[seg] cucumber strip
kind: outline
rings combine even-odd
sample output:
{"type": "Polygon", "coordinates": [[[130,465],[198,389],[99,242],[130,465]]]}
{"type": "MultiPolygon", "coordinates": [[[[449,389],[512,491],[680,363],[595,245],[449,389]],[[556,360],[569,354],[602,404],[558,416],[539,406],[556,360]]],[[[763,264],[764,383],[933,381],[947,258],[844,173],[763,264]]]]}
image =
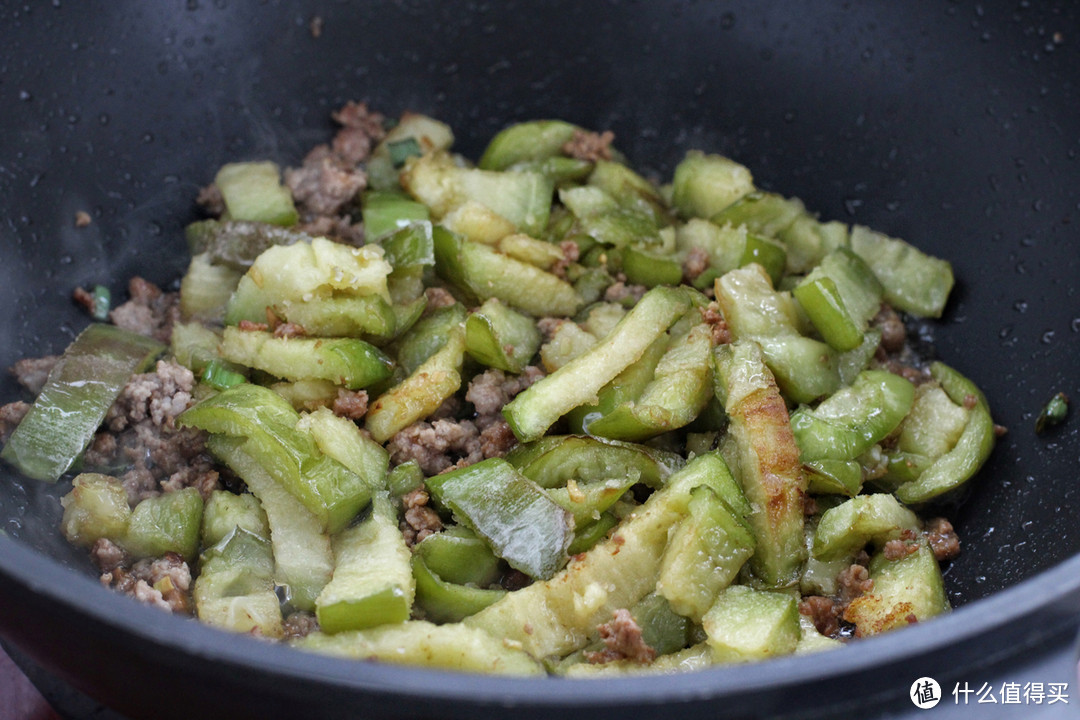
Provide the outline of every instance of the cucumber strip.
{"type": "Polygon", "coordinates": [[[672,288],[655,288],[647,293],[623,319],[610,334],[589,350],[525,390],[504,407],[503,413],[517,437],[524,442],[537,439],[562,415],[581,404],[596,401],[597,392],[642,355],[649,346],[689,309],[690,299],[684,290],[672,288]]]}
{"type": "Polygon", "coordinates": [[[450,329],[444,346],[421,364],[417,369],[401,382],[379,396],[369,409],[365,419],[365,427],[377,442],[383,443],[400,430],[432,413],[448,398],[460,389],[462,380],[460,373],[465,353],[465,328],[459,324],[450,329]]]}
{"type": "Polygon", "coordinates": [[[269,524],[275,564],[274,581],[285,588],[287,600],[294,608],[311,611],[315,609],[315,600],[333,574],[333,553],[329,536],[323,532],[323,523],[291,494],[281,483],[268,473],[249,450],[252,441],[213,433],[208,441],[207,448],[241,477],[263,506],[269,524]]]}
{"type": "Polygon", "coordinates": [[[799,460],[799,451],[792,433],[786,405],[757,345],[752,342],[742,341],[718,347],[715,353],[717,394],[723,401],[731,423],[722,451],[753,509],[748,518],[758,545],[750,565],[759,580],[769,587],[784,587],[796,581],[799,567],[806,556],[804,540],[802,498],[807,486],[799,460]]]}
{"type": "Polygon", "coordinates": [[[350,338],[280,338],[267,331],[244,330],[234,327],[225,327],[221,349],[223,358],[239,365],[260,370],[290,381],[316,379],[327,380],[351,389],[361,389],[391,376],[393,362],[375,347],[363,341],[350,338]]]}
{"type": "Polygon", "coordinates": [[[364,521],[337,534],[333,539],[334,565],[333,576],[319,594],[315,602],[317,619],[323,632],[330,633],[364,629],[390,623],[402,623],[409,619],[416,588],[410,562],[411,554],[399,529],[396,514],[384,490],[375,496],[371,513],[364,521]]]}

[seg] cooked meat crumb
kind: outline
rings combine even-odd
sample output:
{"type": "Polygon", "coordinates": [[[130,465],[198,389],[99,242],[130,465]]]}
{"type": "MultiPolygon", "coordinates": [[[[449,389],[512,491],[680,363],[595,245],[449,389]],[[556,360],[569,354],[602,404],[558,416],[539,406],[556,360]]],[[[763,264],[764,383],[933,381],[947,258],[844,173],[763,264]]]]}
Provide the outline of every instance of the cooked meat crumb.
{"type": "Polygon", "coordinates": [[[123,565],[129,560],[126,551],[114,542],[106,538],[99,538],[94,544],[91,549],[91,559],[101,572],[105,573],[113,570],[123,565]]]}
{"type": "Polygon", "coordinates": [[[578,243],[572,240],[563,240],[558,244],[563,255],[552,266],[549,271],[559,277],[566,279],[566,271],[569,265],[577,261],[580,256],[580,249],[578,243]]]}
{"type": "Polygon", "coordinates": [[[338,131],[332,143],[332,149],[335,154],[347,163],[354,166],[366,160],[373,145],[385,136],[383,124],[385,119],[382,114],[370,111],[365,104],[350,101],[344,107],[332,114],[333,119],[344,127],[338,131]]]}
{"type": "Polygon", "coordinates": [[[51,355],[38,358],[26,358],[16,361],[9,371],[15,376],[18,383],[31,393],[37,395],[45,385],[49,375],[61,358],[59,355],[51,355]]]}
{"type": "Polygon", "coordinates": [[[224,214],[226,209],[223,197],[217,185],[212,183],[200,189],[196,198],[196,203],[209,215],[216,218],[224,214]]]}
{"type": "Polygon", "coordinates": [[[288,168],[284,174],[284,179],[301,211],[313,216],[333,216],[339,214],[346,205],[351,203],[367,185],[366,175],[336,154],[326,145],[319,145],[309,152],[300,168],[288,168]]]}
{"type": "Polygon", "coordinates": [[[301,325],[294,323],[286,322],[278,324],[274,327],[273,334],[274,338],[293,338],[306,336],[306,331],[301,325]]]}
{"type": "Polygon", "coordinates": [[[29,411],[31,406],[28,402],[17,401],[0,406],[0,444],[6,444],[11,435],[15,429],[29,411]]]}
{"type": "Polygon", "coordinates": [[[407,545],[411,547],[433,534],[442,530],[443,526],[441,520],[436,512],[427,505],[430,498],[427,492],[421,487],[408,493],[402,497],[404,513],[400,526],[407,545]]]}
{"type": "Polygon", "coordinates": [[[600,160],[610,160],[612,155],[610,146],[614,139],[614,133],[610,130],[599,133],[576,129],[572,138],[563,145],[561,149],[564,154],[577,159],[593,162],[600,160]]]}
{"type": "Polygon", "coordinates": [[[704,322],[710,326],[712,340],[714,345],[720,345],[729,344],[733,338],[725,318],[722,313],[718,304],[714,301],[709,303],[705,308],[698,308],[704,322]]]}
{"type": "Polygon", "coordinates": [[[294,611],[284,618],[283,624],[284,638],[286,640],[302,639],[311,633],[319,630],[319,625],[317,619],[314,614],[303,611],[294,611]]]}
{"type": "Polygon", "coordinates": [[[605,645],[604,650],[593,652],[586,652],[585,657],[590,663],[597,664],[626,659],[641,664],[651,663],[656,658],[656,651],[644,641],[641,629],[627,609],[621,608],[614,611],[612,620],[598,626],[597,630],[605,645]]]}
{"type": "Polygon", "coordinates": [[[873,590],[873,582],[869,577],[868,569],[863,565],[856,563],[841,571],[837,577],[840,601],[846,606],[852,600],[873,590]]]}
{"type": "Polygon", "coordinates": [[[323,26],[323,17],[316,15],[311,18],[309,22],[309,31],[312,37],[313,38],[317,39],[321,37],[323,26]]]}
{"type": "Polygon", "coordinates": [[[799,613],[810,619],[819,633],[828,637],[835,637],[840,629],[840,621],[845,606],[832,598],[821,596],[805,596],[798,604],[799,613]]]}
{"type": "Polygon", "coordinates": [[[136,275],[129,282],[130,300],[115,308],[109,314],[110,319],[115,325],[134,332],[152,337],[166,344],[170,342],[173,324],[179,320],[179,293],[173,292],[166,293],[152,283],[136,275]]]}
{"type": "Polygon", "coordinates": [[[606,289],[604,295],[604,300],[608,302],[621,302],[627,299],[632,299],[634,303],[640,300],[647,290],[646,286],[640,285],[627,285],[624,280],[618,280],[606,289]]]}
{"type": "Polygon", "coordinates": [[[426,476],[435,475],[453,466],[458,459],[466,459],[469,465],[482,459],[478,430],[472,422],[467,420],[458,422],[446,419],[437,419],[430,422],[420,421],[401,430],[392,437],[386,446],[393,464],[397,465],[415,459],[426,476]]]}
{"type": "Polygon", "coordinates": [[[697,247],[692,247],[688,252],[686,258],[683,263],[683,276],[685,282],[691,283],[701,275],[709,266],[710,259],[708,254],[704,249],[697,247]]]}
{"type": "Polygon", "coordinates": [[[190,568],[180,555],[170,552],[159,558],[139,560],[129,569],[119,566],[103,573],[100,578],[102,583],[132,597],[141,602],[159,607],[175,613],[190,614],[193,606],[190,590],[192,583],[190,568]]]}
{"type": "Polygon", "coordinates": [[[938,517],[927,521],[924,528],[928,542],[938,561],[951,560],[960,554],[960,543],[959,538],[952,525],[946,518],[938,517]]]}
{"type": "Polygon", "coordinates": [[[357,420],[363,418],[367,411],[369,398],[367,392],[363,390],[355,391],[351,391],[344,388],[339,388],[337,397],[333,403],[332,410],[335,415],[353,420],[357,420]]]}
{"type": "Polygon", "coordinates": [[[92,222],[92,218],[90,214],[85,211],[80,211],[75,212],[74,225],[78,228],[83,228],[89,226],[92,222]]]}
{"type": "Polygon", "coordinates": [[[423,291],[427,299],[427,304],[425,308],[425,313],[429,313],[439,308],[454,305],[457,301],[449,291],[440,287],[428,287],[423,291]]]}
{"type": "Polygon", "coordinates": [[[889,304],[882,304],[878,314],[871,320],[871,325],[881,331],[881,346],[888,354],[895,354],[902,351],[907,340],[906,328],[898,313],[889,304]]]}
{"type": "Polygon", "coordinates": [[[466,396],[466,400],[474,405],[478,416],[484,419],[477,423],[485,427],[488,423],[483,420],[500,414],[503,407],[514,397],[544,376],[543,370],[535,366],[527,366],[520,375],[509,375],[498,369],[490,369],[477,376],[470,382],[466,396]]]}

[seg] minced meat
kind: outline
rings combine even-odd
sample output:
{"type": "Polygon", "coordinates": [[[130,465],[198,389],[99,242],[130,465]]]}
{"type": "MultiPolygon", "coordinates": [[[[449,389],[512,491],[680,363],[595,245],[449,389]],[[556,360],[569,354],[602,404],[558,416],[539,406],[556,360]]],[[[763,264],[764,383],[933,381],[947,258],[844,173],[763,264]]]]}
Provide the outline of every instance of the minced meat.
{"type": "Polygon", "coordinates": [[[384,125],[385,119],[382,114],[370,111],[365,104],[350,101],[342,108],[332,114],[333,119],[342,126],[334,138],[331,147],[334,153],[348,163],[356,165],[367,159],[374,143],[382,139],[385,135],[384,125]]]}
{"type": "Polygon", "coordinates": [[[119,327],[144,335],[152,337],[163,343],[170,343],[173,325],[179,320],[179,294],[175,292],[165,292],[152,283],[136,275],[129,282],[130,300],[113,309],[109,315],[110,320],[119,327]]]}
{"type": "Polygon", "coordinates": [[[334,216],[340,214],[343,208],[354,200],[367,184],[366,173],[343,160],[326,145],[320,145],[309,152],[300,168],[288,168],[284,174],[285,185],[289,188],[300,211],[309,216],[334,216]]]}
{"type": "Polygon", "coordinates": [[[190,568],[180,555],[171,551],[161,557],[140,560],[130,567],[116,566],[100,575],[102,583],[132,597],[141,602],[159,607],[175,613],[189,614],[193,606],[191,595],[192,579],[190,568]]]}
{"type": "Polygon", "coordinates": [[[22,359],[14,363],[10,370],[20,384],[31,393],[35,395],[39,394],[46,382],[50,373],[62,357],[58,355],[50,355],[42,357],[22,359]]]}
{"type": "Polygon", "coordinates": [[[614,139],[614,133],[610,130],[599,133],[575,129],[573,137],[564,144],[561,149],[564,154],[572,158],[594,162],[601,160],[612,160],[611,145],[614,139]]]}
{"type": "Polygon", "coordinates": [[[937,560],[941,561],[953,559],[960,553],[960,543],[959,538],[952,525],[947,519],[939,517],[928,520],[925,525],[924,531],[930,546],[937,560]]]}
{"type": "Polygon", "coordinates": [[[106,415],[103,431],[97,434],[84,456],[84,465],[109,471],[118,466],[128,468],[119,475],[133,506],[146,497],[194,486],[204,498],[219,487],[219,476],[211,458],[205,452],[205,432],[187,428],[177,428],[175,418],[191,405],[195,379],[190,370],[174,362],[159,361],[154,372],[134,375],[106,415]]]}
{"type": "Polygon", "coordinates": [[[618,660],[629,660],[641,664],[651,663],[656,658],[656,651],[644,641],[641,628],[636,622],[628,610],[621,608],[614,611],[612,620],[598,626],[597,630],[605,645],[604,650],[584,653],[586,658],[590,663],[605,663],[618,660]]]}
{"type": "Polygon", "coordinates": [[[368,411],[369,398],[367,392],[363,390],[355,391],[339,388],[337,396],[333,402],[332,409],[335,415],[353,420],[358,420],[364,417],[368,411]]]}
{"type": "Polygon", "coordinates": [[[31,406],[30,404],[22,401],[17,401],[0,406],[0,444],[6,444],[11,435],[15,429],[29,411],[31,406]]]}
{"type": "Polygon", "coordinates": [[[442,530],[443,525],[438,515],[428,504],[430,497],[424,489],[420,488],[408,493],[402,497],[404,512],[400,526],[407,545],[411,547],[433,534],[442,530]]]}

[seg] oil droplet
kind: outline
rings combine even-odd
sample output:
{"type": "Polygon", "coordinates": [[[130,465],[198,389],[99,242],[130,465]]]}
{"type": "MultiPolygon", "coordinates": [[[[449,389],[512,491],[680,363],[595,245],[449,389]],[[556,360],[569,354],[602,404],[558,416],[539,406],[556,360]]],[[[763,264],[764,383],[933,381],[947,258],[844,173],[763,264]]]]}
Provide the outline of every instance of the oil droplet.
{"type": "Polygon", "coordinates": [[[1013,325],[1007,325],[1002,328],[999,332],[999,338],[1004,339],[1008,337],[1012,334],[1013,329],[1013,325]]]}
{"type": "Polygon", "coordinates": [[[1052,343],[1055,335],[1055,331],[1051,330],[1047,330],[1042,334],[1041,339],[1042,344],[1047,345],[1052,343]]]}
{"type": "Polygon", "coordinates": [[[1020,313],[1025,313],[1028,307],[1028,303],[1023,300],[1017,300],[1013,305],[1015,310],[1020,313]]]}
{"type": "Polygon", "coordinates": [[[19,99],[22,101],[28,101],[32,100],[32,95],[29,91],[23,90],[19,90],[19,99]]]}
{"type": "Polygon", "coordinates": [[[99,116],[98,120],[100,125],[106,126],[110,123],[110,118],[108,114],[103,113],[99,116]]]}
{"type": "Polygon", "coordinates": [[[1072,319],[1070,327],[1073,332],[1080,332],[1080,316],[1072,319]]]}

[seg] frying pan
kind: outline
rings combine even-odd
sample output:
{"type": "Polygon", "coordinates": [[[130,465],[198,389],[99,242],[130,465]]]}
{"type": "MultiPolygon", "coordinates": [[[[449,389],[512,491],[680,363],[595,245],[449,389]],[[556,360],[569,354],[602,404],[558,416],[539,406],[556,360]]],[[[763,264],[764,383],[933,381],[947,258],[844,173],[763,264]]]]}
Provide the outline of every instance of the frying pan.
{"type": "MultiPolygon", "coordinates": [[[[689,717],[885,717],[912,709],[907,690],[919,676],[936,677],[947,694],[957,681],[977,682],[1046,656],[1079,702],[1072,645],[1080,612],[1080,441],[1076,417],[1038,437],[1032,428],[1037,411],[1058,390],[1080,399],[1080,52],[1080,8],[1075,2],[724,2],[241,2],[234,0],[54,2],[0,2],[0,364],[61,350],[87,320],[69,299],[72,288],[103,282],[119,297],[133,273],[169,286],[187,266],[181,228],[195,217],[192,197],[222,162],[266,157],[288,164],[331,134],[329,111],[354,98],[392,115],[409,108],[443,118],[457,131],[457,150],[475,158],[498,127],[523,118],[556,117],[617,134],[617,145],[635,164],[665,178],[689,147],[730,155],[751,168],[760,186],[799,197],[825,218],[867,224],[952,261],[959,282],[943,319],[920,327],[938,354],[986,390],[996,420],[1009,428],[962,505],[946,508],[963,540],[963,553],[945,569],[953,612],[949,617],[829,653],[673,677],[589,682],[504,680],[313,657],[243,637],[234,637],[138,605],[99,587],[86,559],[57,536],[60,489],[21,481],[5,466],[0,487],[0,636],[57,676],[131,717],[607,717],[653,717],[661,710],[689,717]],[[80,209],[93,217],[90,227],[73,226],[80,209]]],[[[20,397],[13,380],[3,379],[0,398],[20,397]]]]}

